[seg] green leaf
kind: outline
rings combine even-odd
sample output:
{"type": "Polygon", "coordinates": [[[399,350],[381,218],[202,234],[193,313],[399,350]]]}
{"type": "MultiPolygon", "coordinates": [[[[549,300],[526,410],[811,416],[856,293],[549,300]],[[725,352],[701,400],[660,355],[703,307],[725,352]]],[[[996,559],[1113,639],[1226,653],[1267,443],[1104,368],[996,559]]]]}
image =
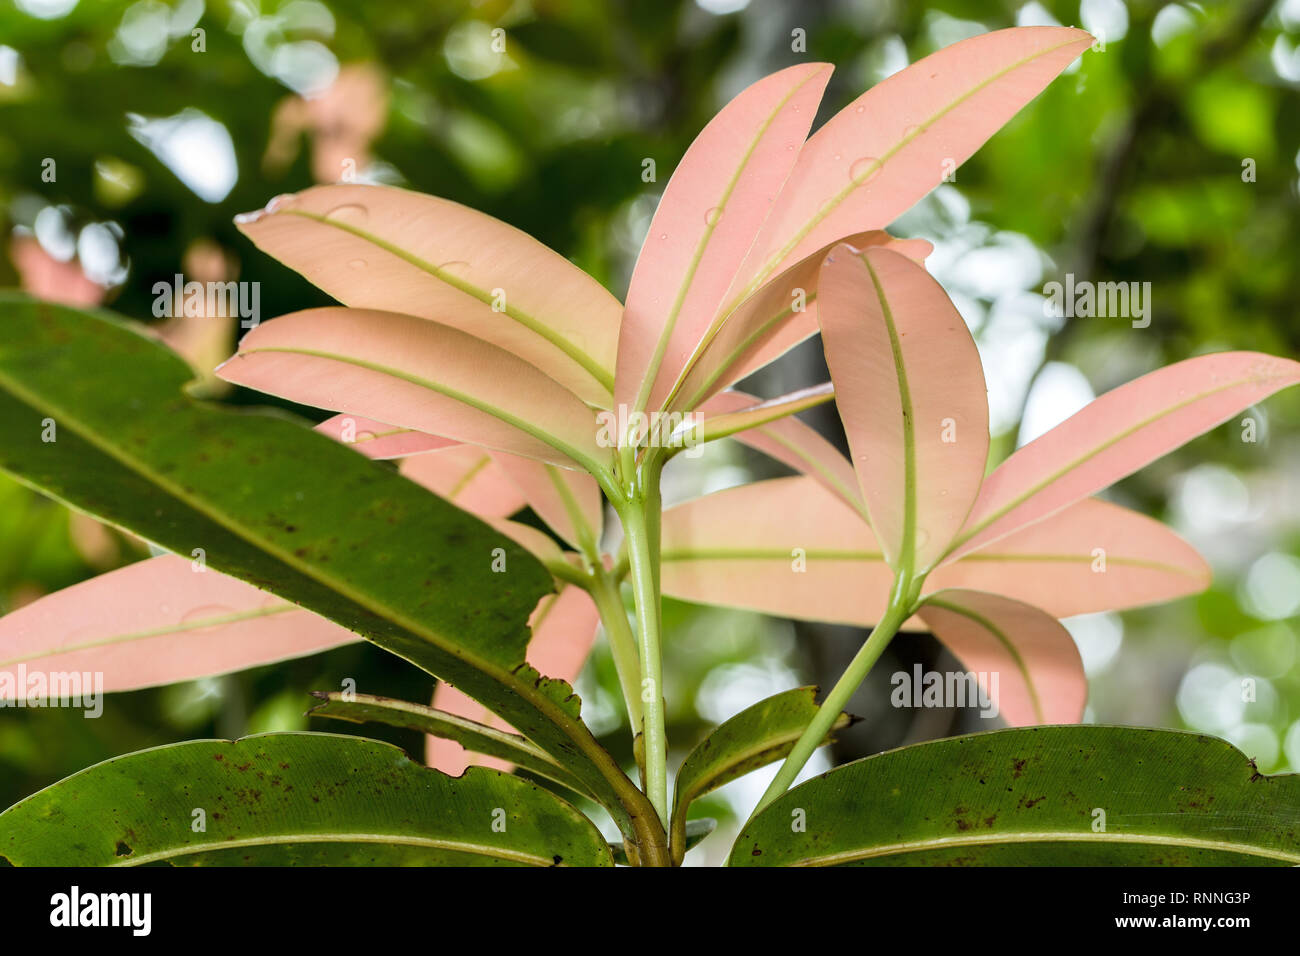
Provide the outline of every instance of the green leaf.
{"type": "Polygon", "coordinates": [[[237,741],[206,740],[169,745],[114,758],[74,774],[0,813],[0,856],[17,866],[127,866],[163,862],[179,865],[466,865],[612,866],[605,839],[590,821],[550,792],[516,776],[476,767],[455,778],[412,762],[397,747],[367,739],[326,734],[286,733],[250,737],[237,741]]]}
{"type": "MultiPolygon", "coordinates": [[[[671,841],[675,861],[680,863],[690,845],[686,818],[691,802],[737,778],[786,756],[817,712],[816,687],[801,687],[774,695],[740,712],[717,727],[689,753],[677,773],[671,827],[671,841]]],[[[831,730],[838,730],[850,725],[855,718],[841,713],[831,730]]]]}
{"type": "Polygon", "coordinates": [[[529,614],[552,585],[544,568],[519,545],[413,483],[279,413],[238,411],[195,401],[181,391],[192,375],[184,362],[150,338],[117,319],[0,293],[5,334],[0,344],[0,466],[36,489],[185,556],[201,547],[209,565],[328,617],[477,698],[580,778],[630,837],[659,846],[665,841],[647,801],[579,719],[580,701],[566,682],[546,679],[525,663],[529,614]],[[497,558],[505,558],[506,573],[491,572],[497,558]]]}
{"type": "Polygon", "coordinates": [[[332,718],[358,723],[377,722],[455,741],[474,752],[507,760],[521,768],[563,786],[588,799],[595,799],[583,784],[527,739],[432,707],[383,697],[355,694],[351,700],[344,699],[343,692],[312,692],[324,701],[307,711],[309,716],[332,718]]]}
{"type": "Polygon", "coordinates": [[[1294,865],[1300,862],[1300,774],[1262,776],[1242,753],[1218,738],[1176,731],[1104,726],[1042,726],[980,733],[916,745],[855,761],[790,790],[755,817],[738,837],[729,860],[732,866],[926,865],[1294,865]]]}

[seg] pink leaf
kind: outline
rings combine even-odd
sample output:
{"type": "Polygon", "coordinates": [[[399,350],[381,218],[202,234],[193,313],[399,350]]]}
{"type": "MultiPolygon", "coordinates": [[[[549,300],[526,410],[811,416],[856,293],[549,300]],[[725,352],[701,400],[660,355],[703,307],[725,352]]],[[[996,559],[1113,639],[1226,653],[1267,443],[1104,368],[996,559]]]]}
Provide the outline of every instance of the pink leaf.
{"type": "MultiPolygon", "coordinates": [[[[867,521],[867,514],[851,463],[827,440],[797,417],[786,416],[730,436],[813,478],[860,514],[863,521],[867,521]]],[[[736,390],[728,390],[710,398],[699,407],[698,413],[706,419],[714,415],[730,413],[760,404],[762,400],[736,390]]]]}
{"type": "MultiPolygon", "coordinates": [[[[767,283],[743,302],[721,325],[690,366],[669,407],[678,410],[692,410],[716,392],[767,364],[818,331],[816,305],[818,274],[832,244],[807,257],[767,283]]],[[[921,262],[933,249],[926,240],[896,240],[882,230],[855,235],[843,241],[857,249],[883,244],[921,262]]]]}
{"type": "Polygon", "coordinates": [[[1203,591],[1210,584],[1210,569],[1193,547],[1158,521],[1117,505],[1096,499],[1083,499],[1033,525],[1022,528],[954,562],[941,564],[927,578],[926,589],[962,588],[996,592],[1026,602],[1058,618],[1099,611],[1124,609],[1170,600],[1203,591]]]}
{"type": "MultiPolygon", "coordinates": [[[[542,598],[530,621],[533,633],[526,655],[528,663],[544,676],[572,683],[580,673],[596,637],[599,617],[595,604],[583,589],[568,585],[557,595],[542,598]]],[[[452,775],[460,775],[471,764],[509,771],[513,765],[499,759],[468,752],[457,742],[431,736],[426,739],[426,763],[452,775]]],[[[479,703],[450,685],[440,682],[434,692],[432,703],[435,708],[509,732],[514,732],[510,726],[479,703]]]]}
{"type": "Polygon", "coordinates": [[[498,518],[484,517],[483,521],[522,547],[544,564],[550,567],[567,561],[565,553],[550,535],[534,527],[519,522],[498,518]]]}
{"type": "Polygon", "coordinates": [[[491,457],[520,491],[529,506],[558,534],[577,549],[595,553],[598,548],[603,528],[603,501],[600,489],[596,481],[584,472],[558,468],[547,464],[495,451],[491,457]]]}
{"type": "Polygon", "coordinates": [[[1165,367],[1105,393],[1060,425],[1015,452],[989,476],[952,552],[963,555],[1110,485],[1279,390],[1300,382],[1300,363],[1253,352],[1227,352],[1196,357],[1165,367]]]}
{"type": "Polygon", "coordinates": [[[937,592],[926,599],[918,613],[937,638],[955,654],[968,671],[991,678],[980,682],[997,703],[1002,717],[1012,726],[1075,723],[1081,719],[1087,696],[1087,683],[1078,650],[1068,631],[1057,620],[1035,607],[997,595],[978,591],[955,589],[937,592]],[[997,680],[996,695],[993,691],[992,678],[997,680]]]}
{"type": "MultiPolygon", "coordinates": [[[[718,492],[666,510],[663,520],[663,585],[665,592],[684,600],[757,610],[790,618],[872,626],[884,611],[893,579],[874,535],[848,503],[810,475],[762,481],[718,492]]],[[[1209,568],[1191,546],[1158,522],[1117,505],[1089,498],[958,561],[939,565],[926,579],[926,592],[957,588],[988,591],[1036,606],[1054,617],[1122,609],[1179,598],[1202,590],[1209,584],[1209,568]]]]}
{"type": "MultiPolygon", "coordinates": [[[[21,667],[27,674],[57,672],[102,673],[104,691],[124,691],[217,675],[302,656],[361,640],[359,636],[320,616],[209,568],[195,572],[193,561],[164,554],[101,575],[42,598],[0,618],[0,673],[9,673],[16,682],[21,667]]],[[[0,680],[0,697],[7,683],[0,680]]]]}
{"type": "Polygon", "coordinates": [[[632,277],[620,335],[615,392],[615,403],[632,411],[657,409],[715,317],[724,296],[798,156],[831,70],[825,63],[791,67],[757,81],[724,107],[697,137],[674,172],[655,214],[632,277]]]}
{"type": "Polygon", "coordinates": [[[882,81],[833,117],[810,138],[726,299],[738,303],[770,277],[838,238],[888,225],[960,165],[1093,42],[1091,35],[1073,28],[1023,27],[1000,30],[971,38],[942,49],[882,81]]]}
{"type": "Polygon", "coordinates": [[[522,359],[474,337],[435,322],[406,315],[360,309],[322,308],[293,313],[259,325],[244,337],[235,356],[217,370],[223,379],[305,404],[360,415],[404,427],[572,467],[603,468],[611,452],[597,445],[595,415],[580,399],[522,359]]]}
{"type": "Polygon", "coordinates": [[[693,602],[751,609],[778,616],[850,624],[873,624],[885,610],[893,576],[870,530],[854,510],[805,476],[760,481],[695,499],[666,510],[662,518],[661,579],[663,594],[693,602]]]}
{"type": "Polygon", "coordinates": [[[403,475],[463,509],[481,517],[507,517],[521,510],[525,504],[524,497],[510,477],[483,449],[470,445],[459,445],[404,459],[398,467],[403,475]]]}
{"type": "Polygon", "coordinates": [[[602,405],[610,400],[621,306],[610,293],[562,256],[526,234],[498,220],[454,202],[387,186],[341,184],[311,188],[295,195],[276,198],[263,212],[238,217],[239,228],[258,246],[348,306],[420,316],[468,332],[515,355],[587,401],[602,405]]]}
{"type": "Polygon", "coordinates": [[[831,401],[835,393],[830,382],[821,385],[808,387],[729,412],[723,412],[705,417],[693,425],[683,425],[684,433],[693,434],[701,441],[709,441],[758,428],[765,425],[789,419],[797,413],[831,401]]]}
{"type": "Polygon", "coordinates": [[[825,261],[819,283],[819,314],[826,356],[860,487],[877,536],[891,566],[922,572],[938,561],[965,519],[979,491],[988,449],[988,408],[981,362],[970,332],[940,285],[918,264],[895,251],[878,247],[859,252],[841,244],[825,261]]]}
{"type": "Polygon", "coordinates": [[[456,445],[455,441],[358,416],[337,415],[315,426],[315,430],[355,449],[367,457],[378,460],[400,458],[456,445]]]}

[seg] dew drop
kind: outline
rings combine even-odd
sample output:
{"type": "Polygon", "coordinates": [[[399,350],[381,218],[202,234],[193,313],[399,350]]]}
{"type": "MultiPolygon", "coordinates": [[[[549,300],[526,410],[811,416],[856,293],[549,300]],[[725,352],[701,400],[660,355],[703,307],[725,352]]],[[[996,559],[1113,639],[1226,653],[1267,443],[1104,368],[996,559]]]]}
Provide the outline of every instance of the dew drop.
{"type": "Polygon", "coordinates": [[[362,258],[357,258],[350,260],[348,264],[351,269],[356,270],[362,270],[366,268],[367,264],[366,260],[362,258]]]}
{"type": "Polygon", "coordinates": [[[706,211],[704,218],[706,224],[710,226],[716,225],[722,217],[723,211],[721,207],[712,207],[706,211]]]}
{"type": "Polygon", "coordinates": [[[661,233],[659,237],[660,240],[665,240],[668,238],[667,233],[661,233]]]}
{"type": "Polygon", "coordinates": [[[368,217],[368,211],[365,206],[355,203],[346,203],[327,211],[324,218],[337,222],[352,225],[362,225],[368,217]]]}
{"type": "Polygon", "coordinates": [[[850,179],[859,183],[867,181],[878,173],[880,167],[879,162],[875,157],[862,157],[852,163],[849,171],[850,179]]]}
{"type": "Polygon", "coordinates": [[[370,431],[359,431],[355,437],[355,442],[358,443],[366,442],[375,440],[377,437],[375,433],[370,431]]]}
{"type": "Polygon", "coordinates": [[[274,197],[260,210],[236,215],[235,222],[240,224],[253,223],[268,215],[281,211],[297,199],[296,194],[281,194],[274,197]]]}
{"type": "Polygon", "coordinates": [[[904,139],[910,139],[919,134],[920,130],[920,127],[915,125],[910,125],[905,127],[902,134],[904,139]]]}

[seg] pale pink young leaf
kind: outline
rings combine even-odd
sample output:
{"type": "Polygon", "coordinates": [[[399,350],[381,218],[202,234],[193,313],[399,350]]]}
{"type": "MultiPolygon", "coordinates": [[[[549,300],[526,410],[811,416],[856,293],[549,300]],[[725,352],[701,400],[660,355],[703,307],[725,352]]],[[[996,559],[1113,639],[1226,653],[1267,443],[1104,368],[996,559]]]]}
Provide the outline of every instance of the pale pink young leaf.
{"type": "Polygon", "coordinates": [[[1016,451],[988,477],[953,549],[953,555],[963,555],[1104,488],[1276,392],[1300,381],[1300,362],[1253,352],[1226,352],[1195,357],[1155,371],[1105,393],[1063,423],[1016,451]]]}
{"type": "MultiPolygon", "coordinates": [[[[875,625],[886,606],[893,579],[875,537],[849,504],[809,476],[762,481],[718,492],[666,510],[663,520],[663,585],[666,593],[685,600],[758,610],[787,617],[866,626],[875,625]]],[[[940,565],[926,579],[927,592],[956,587],[994,592],[1036,606],[1055,617],[1127,608],[1179,598],[1206,588],[1210,571],[1192,547],[1158,522],[1114,504],[1087,499],[953,563],[940,565]]]]}
{"type": "Polygon", "coordinates": [[[761,481],[712,494],[664,510],[661,534],[661,585],[665,595],[693,602],[749,609],[784,617],[857,625],[874,623],[885,609],[893,577],[869,528],[851,507],[829,493],[807,475],[761,481]]]}
{"type": "Polygon", "coordinates": [[[190,559],[164,554],[131,564],[48,595],[0,618],[0,673],[11,674],[11,680],[0,680],[0,698],[19,673],[52,672],[103,673],[103,691],[123,691],[222,674],[302,656],[361,640],[358,635],[320,616],[209,568],[198,572],[190,559]]]}
{"type": "Polygon", "coordinates": [[[599,544],[603,528],[603,500],[599,486],[593,478],[584,472],[558,468],[548,464],[500,452],[492,452],[492,458],[519,490],[527,503],[557,534],[576,548],[594,553],[599,544]]]}
{"type": "Polygon", "coordinates": [[[525,504],[524,497],[515,483],[484,449],[471,445],[457,445],[404,459],[399,466],[401,474],[461,508],[480,517],[507,517],[521,510],[525,504]]]}
{"type": "MultiPolygon", "coordinates": [[[[504,519],[530,505],[549,523],[552,500],[544,501],[540,510],[515,478],[525,473],[524,464],[541,470],[552,467],[496,453],[489,453],[475,446],[460,445],[404,459],[398,467],[403,475],[480,518],[530,552],[549,567],[565,561],[564,553],[552,538],[544,532],[524,524],[504,519]],[[506,467],[503,458],[511,458],[510,468],[506,467]]],[[[579,501],[586,503],[586,496],[581,486],[584,479],[592,481],[586,474],[565,469],[553,469],[560,478],[574,488],[579,501]]],[[[601,527],[597,523],[595,532],[598,538],[601,527]]]]}
{"type": "Polygon", "coordinates": [[[261,324],[244,336],[235,355],[217,370],[223,379],[301,403],[366,417],[461,441],[506,451],[568,467],[605,468],[612,452],[597,445],[594,413],[579,398],[521,358],[467,334],[428,320],[389,312],[329,307],[296,312],[261,324]]]}
{"type": "Polygon", "coordinates": [[[968,328],[940,285],[918,264],[895,251],[875,246],[860,252],[841,244],[825,260],[819,282],[819,313],[825,354],[858,479],[874,530],[892,566],[922,572],[939,560],[965,519],[979,491],[989,445],[987,396],[979,355],[968,328]]]}
{"type": "MultiPolygon", "coordinates": [[[[816,302],[819,272],[825,258],[837,242],[805,258],[768,282],[742,302],[725,320],[690,365],[670,405],[673,410],[691,410],[715,393],[766,365],[818,331],[816,302]]],[[[882,231],[870,231],[849,237],[843,242],[860,249],[876,245],[887,246],[921,263],[934,249],[926,240],[899,240],[882,231]]]]}
{"type": "Polygon", "coordinates": [[[950,174],[1093,43],[1093,38],[1080,29],[1053,27],[1019,27],[979,35],[944,48],[880,82],[834,116],[809,139],[726,300],[740,302],[767,279],[829,243],[861,231],[884,228],[950,174]]]}
{"type": "Polygon", "coordinates": [[[656,211],[632,276],[619,340],[615,389],[615,404],[635,411],[657,409],[713,321],[724,296],[796,160],[832,68],[816,63],[791,67],[765,77],[744,90],[713,118],[691,145],[672,176],[656,211]]]}
{"type": "MultiPolygon", "coordinates": [[[[572,683],[580,673],[597,635],[599,615],[590,595],[582,589],[572,585],[564,587],[558,594],[543,598],[529,622],[534,632],[527,649],[526,660],[542,675],[572,683]]],[[[453,775],[460,775],[468,765],[479,765],[509,771],[513,765],[499,759],[468,752],[458,743],[429,735],[426,739],[426,761],[428,765],[453,775]]],[[[510,726],[479,703],[448,684],[440,682],[435,689],[432,702],[435,708],[509,732],[514,732],[510,726]]]]}
{"type": "Polygon", "coordinates": [[[337,415],[315,426],[315,430],[355,449],[367,457],[377,460],[400,458],[449,447],[458,444],[453,440],[389,424],[360,416],[337,415]]]}
{"type": "MultiPolygon", "coordinates": [[[[768,365],[819,331],[815,295],[809,307],[792,321],[784,326],[758,349],[728,378],[733,382],[739,381],[768,365]]],[[[920,264],[933,252],[933,245],[925,239],[898,239],[881,244],[920,264]]]]}
{"type": "MultiPolygon", "coordinates": [[[[779,418],[734,434],[731,437],[813,478],[859,513],[864,521],[868,521],[866,511],[851,463],[832,444],[804,422],[792,415],[779,418]]],[[[713,396],[699,406],[696,413],[707,419],[713,416],[731,413],[762,404],[761,399],[736,390],[729,390],[713,396]]]]}
{"type": "Polygon", "coordinates": [[[996,594],[962,589],[943,590],[927,597],[917,613],[941,643],[954,653],[966,670],[982,676],[980,682],[997,705],[1001,716],[1012,726],[1077,723],[1081,719],[1087,696],[1087,683],[1078,649],[1068,631],[1055,618],[1034,607],[996,594]]]}
{"type": "Polygon", "coordinates": [[[757,404],[732,411],[705,416],[692,422],[684,422],[681,428],[681,434],[694,436],[700,441],[711,441],[787,419],[797,413],[831,401],[836,396],[832,384],[828,382],[765,400],[760,400],[757,404]]]}
{"type": "Polygon", "coordinates": [[[1024,527],[951,563],[942,563],[926,578],[927,591],[960,588],[1000,593],[1032,605],[1057,618],[1108,610],[1118,610],[1167,601],[1202,591],[1210,585],[1211,571],[1197,550],[1160,522],[1115,504],[1096,499],[1083,499],[1031,526],[1024,527]]]}
{"type": "Polygon", "coordinates": [[[258,247],[300,273],[347,306],[414,315],[468,332],[517,356],[590,403],[604,405],[610,401],[621,308],[616,298],[567,259],[515,228],[482,213],[447,200],[387,186],[342,184],[317,187],[273,200],[264,211],[239,217],[238,226],[258,247]]]}

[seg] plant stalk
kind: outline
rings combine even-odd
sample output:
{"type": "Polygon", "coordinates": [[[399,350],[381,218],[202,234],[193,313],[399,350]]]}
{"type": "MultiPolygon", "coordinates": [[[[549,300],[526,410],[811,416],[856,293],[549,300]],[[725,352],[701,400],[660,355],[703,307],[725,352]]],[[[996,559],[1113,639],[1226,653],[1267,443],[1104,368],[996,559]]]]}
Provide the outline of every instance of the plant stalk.
{"type": "Polygon", "coordinates": [[[787,790],[830,731],[836,719],[903,623],[913,612],[914,596],[907,593],[910,588],[896,587],[887,610],[839,679],[823,701],[813,719],[798,740],[752,813],[750,820],[787,790]]]}
{"type": "Polygon", "coordinates": [[[660,640],[660,604],[657,567],[659,544],[657,539],[658,515],[661,504],[658,482],[658,468],[652,464],[649,468],[643,467],[638,474],[638,484],[621,510],[630,563],[631,578],[637,611],[643,712],[642,735],[645,757],[645,792],[666,828],[668,820],[667,775],[667,754],[660,640]]]}
{"type": "Polygon", "coordinates": [[[625,700],[630,723],[634,734],[638,733],[643,719],[639,680],[640,668],[637,643],[631,628],[617,580],[602,568],[596,568],[592,578],[590,592],[597,608],[609,643],[616,670],[625,700]]]}

